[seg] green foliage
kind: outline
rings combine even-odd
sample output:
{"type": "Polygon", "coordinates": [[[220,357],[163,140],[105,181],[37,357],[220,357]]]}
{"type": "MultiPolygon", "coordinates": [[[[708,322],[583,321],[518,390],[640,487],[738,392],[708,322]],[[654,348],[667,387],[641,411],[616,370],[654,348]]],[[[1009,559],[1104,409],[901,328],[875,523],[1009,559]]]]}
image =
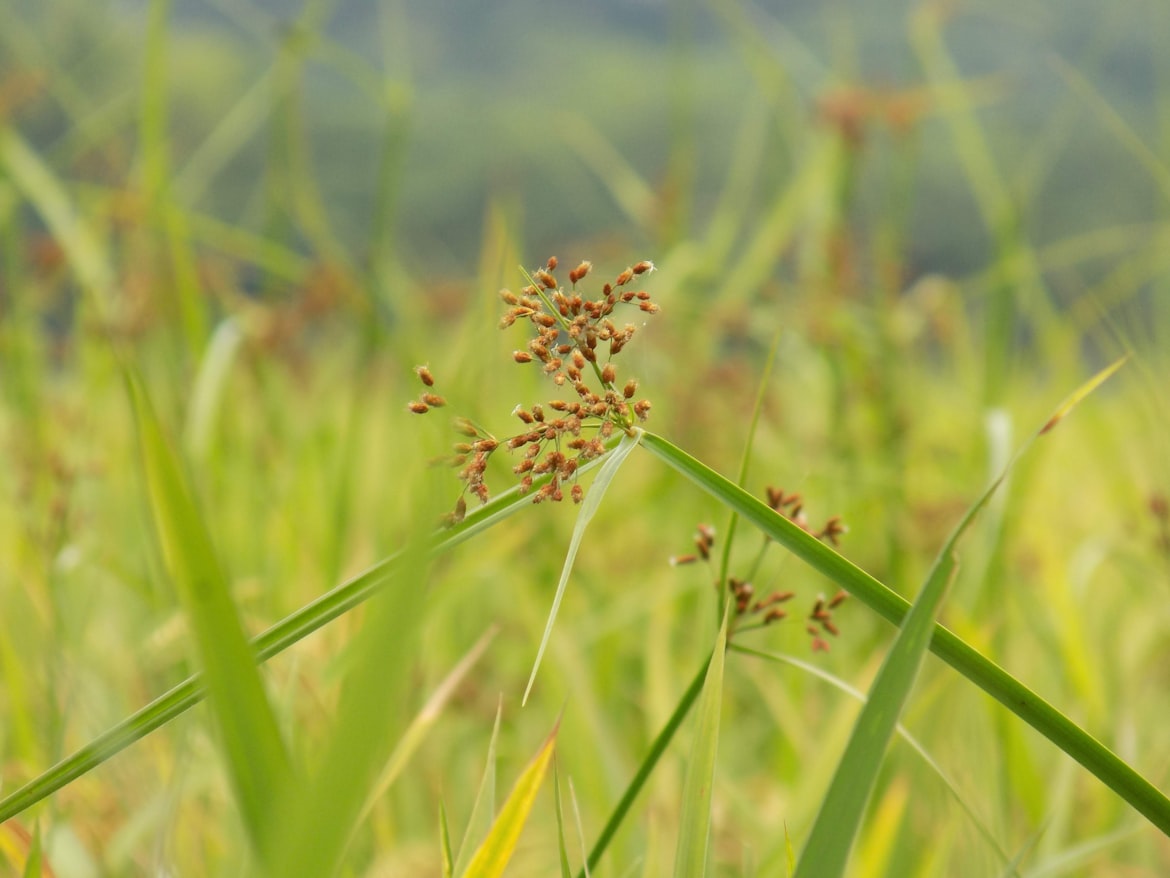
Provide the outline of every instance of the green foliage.
{"type": "MultiPolygon", "coordinates": [[[[666,45],[578,14],[546,41],[518,3],[460,21],[459,52],[443,51],[438,11],[388,3],[354,41],[351,14],[314,0],[280,24],[247,5],[219,4],[235,43],[173,3],[153,2],[148,17],[109,28],[94,5],[55,0],[56,16],[18,1],[0,35],[0,665],[0,852],[16,874],[555,874],[680,874],[789,874],[796,866],[820,874],[1165,874],[1170,805],[1157,787],[1170,740],[1160,709],[1170,630],[1159,591],[1170,555],[1165,224],[1101,194],[1139,191],[1162,208],[1169,174],[1150,124],[1165,108],[1121,102],[1104,73],[1131,20],[1118,10],[1087,52],[1046,67],[1058,94],[1010,90],[974,62],[973,18],[946,19],[934,4],[857,35],[798,10],[782,22],[729,1],[710,5],[720,36],[693,4],[678,4],[666,45]],[[597,391],[609,425],[596,454],[477,503],[472,488],[507,481],[524,450],[492,444],[518,402],[549,398],[552,358],[514,369],[517,328],[498,332],[495,293],[547,241],[585,247],[612,262],[655,256],[637,275],[663,307],[597,391]],[[975,522],[961,515],[1055,398],[1079,385],[1077,414],[1017,465],[975,522]],[[472,419],[484,469],[459,482],[452,471],[425,466],[445,445],[450,411],[472,419]],[[903,88],[873,88],[868,73],[878,37],[901,46],[903,88]],[[553,737],[519,770],[559,716],[553,808],[541,804],[553,737]],[[1083,376],[1127,355],[1127,367],[1089,397],[1083,376]],[[418,363],[437,377],[443,401],[419,407],[418,363]],[[954,523],[966,532],[958,574],[949,567],[954,523]],[[521,780],[497,808],[496,771],[521,780]],[[653,152],[630,132],[672,130],[653,152]],[[576,833],[562,815],[561,781],[570,792],[576,833]],[[553,503],[562,484],[581,514],[553,503]],[[640,402],[620,390],[636,371],[640,402]],[[487,170],[500,188],[482,206],[487,170]]],[[[559,335],[572,324],[571,289],[537,289],[559,335]]],[[[573,432],[538,437],[540,462],[573,432]]]]}

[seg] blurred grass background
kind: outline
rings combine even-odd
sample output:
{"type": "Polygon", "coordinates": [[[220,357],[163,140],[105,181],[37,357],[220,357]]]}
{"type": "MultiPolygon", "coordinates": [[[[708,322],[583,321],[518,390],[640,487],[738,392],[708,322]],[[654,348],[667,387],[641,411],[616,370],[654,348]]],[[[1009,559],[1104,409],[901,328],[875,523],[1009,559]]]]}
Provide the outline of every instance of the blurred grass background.
{"type": "MultiPolygon", "coordinates": [[[[191,668],[186,625],[154,547],[130,408],[109,338],[139,364],[162,419],[180,444],[246,624],[254,633],[395,549],[424,508],[409,476],[451,441],[445,419],[407,415],[415,363],[428,362],[452,408],[505,435],[513,405],[546,399],[548,389],[507,360],[518,337],[496,330],[498,287],[520,285],[516,265],[593,258],[604,277],[643,257],[660,265],[647,284],[663,307],[621,363],[655,402],[651,425],[724,473],[735,472],[768,345],[781,337],[748,484],[800,490],[813,521],[840,513],[850,525],[844,554],[903,593],[912,594],[951,525],[1017,443],[1099,364],[1128,352],[1130,364],[1028,458],[970,540],[944,621],[1072,716],[1164,788],[1170,741],[1165,720],[1170,542],[1164,504],[1170,490],[1167,244],[1170,13],[1157,0],[1061,4],[636,3],[78,2],[6,0],[0,6],[0,668],[2,787],[8,792],[183,677],[191,668]],[[88,256],[66,246],[77,225],[94,245],[88,256]]],[[[354,840],[350,875],[437,875],[439,798],[461,836],[502,697],[501,777],[514,777],[566,704],[557,761],[575,787],[587,836],[595,833],[709,647],[714,631],[709,574],[666,564],[718,510],[671,474],[636,454],[591,528],[532,704],[518,705],[572,525],[572,509],[541,507],[493,529],[435,566],[416,661],[386,671],[408,681],[407,715],[493,623],[501,632],[354,840]]],[[[1170,846],[1085,773],[946,669],[930,662],[905,721],[1026,875],[1164,875],[1170,846]]],[[[237,874],[244,840],[203,707],[31,811],[58,875],[237,874]]],[[[780,874],[786,830],[798,843],[812,820],[858,704],[809,674],[735,656],[728,661],[714,847],[715,874],[780,874]]],[[[930,769],[904,745],[895,746],[853,865],[854,875],[998,875],[1005,866],[930,769]]],[[[270,662],[266,680],[292,751],[310,765],[327,737],[360,611],[270,662]]],[[[665,761],[600,873],[663,875],[671,862],[685,745],[665,761]]],[[[892,634],[888,627],[847,604],[832,652],[813,657],[795,620],[755,636],[751,644],[804,658],[864,690],[892,634]]],[[[557,857],[550,799],[509,874],[549,874],[557,857]]],[[[796,589],[808,605],[825,584],[776,553],[756,584],[796,589]]],[[[426,484],[442,506],[458,485],[439,471],[426,484]]],[[[735,568],[748,568],[758,542],[741,532],[735,568]]]]}

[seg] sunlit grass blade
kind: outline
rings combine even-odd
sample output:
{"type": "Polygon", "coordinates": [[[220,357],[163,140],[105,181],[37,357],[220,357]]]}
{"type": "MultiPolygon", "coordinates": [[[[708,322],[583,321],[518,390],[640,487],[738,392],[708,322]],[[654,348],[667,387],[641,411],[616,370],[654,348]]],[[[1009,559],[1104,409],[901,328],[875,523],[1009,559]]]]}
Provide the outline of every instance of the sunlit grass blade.
{"type": "Polygon", "coordinates": [[[255,663],[254,647],[247,640],[209,534],[174,451],[163,434],[141,381],[132,372],[127,378],[135,409],[143,462],[155,526],[167,570],[174,583],[191,628],[237,799],[254,848],[264,851],[272,802],[288,790],[292,769],[255,663]]]}
{"type": "MultiPolygon", "coordinates": [[[[8,820],[100,765],[133,743],[177,717],[201,701],[206,695],[203,678],[196,674],[177,685],[84,746],[0,800],[0,821],[8,820]]],[[[327,592],[274,625],[254,639],[255,655],[260,662],[269,659],[363,603],[375,593],[393,583],[399,583],[405,588],[420,587],[417,583],[403,581],[402,553],[385,559],[327,592]]],[[[531,499],[512,489],[494,497],[482,507],[468,514],[465,520],[434,537],[431,552],[437,555],[454,548],[522,509],[532,507],[531,499]]],[[[583,473],[603,464],[603,457],[588,462],[578,470],[583,473]]],[[[549,476],[533,481],[538,488],[549,476]]]]}
{"type": "Polygon", "coordinates": [[[701,878],[706,872],[710,835],[711,808],[722,708],[723,674],[730,607],[729,603],[725,606],[723,619],[712,651],[697,709],[697,723],[688,761],[682,796],[677,847],[673,874],[678,878],[701,878]]]}
{"type": "Polygon", "coordinates": [[[477,840],[484,838],[490,830],[495,814],[497,751],[502,712],[502,701],[497,706],[497,711],[489,744],[484,770],[473,806],[456,856],[454,872],[458,875],[464,874],[476,850],[477,840]]]}
{"type": "MultiPolygon", "coordinates": [[[[946,628],[936,623],[930,647],[937,655],[1058,746],[1117,793],[1163,832],[1170,833],[1170,800],[1121,759],[1042,698],[946,628]]],[[[660,436],[645,431],[641,441],[642,446],[725,505],[736,510],[760,530],[845,589],[892,624],[900,625],[909,609],[908,601],[739,487],[660,436]]]]}
{"type": "Polygon", "coordinates": [[[559,720],[533,759],[523,772],[505,801],[488,834],[472,859],[462,878],[498,878],[503,872],[515,849],[522,829],[530,813],[554,752],[555,742],[559,726],[559,720]]]}
{"type": "Polygon", "coordinates": [[[218,325],[213,333],[201,360],[191,396],[184,433],[184,444],[189,454],[197,460],[202,459],[207,453],[232,364],[244,338],[238,322],[233,318],[227,318],[218,325]]]}
{"type": "Polygon", "coordinates": [[[563,595],[586,529],[600,505],[607,489],[623,463],[638,442],[641,431],[623,436],[617,447],[609,454],[581,504],[547,621],[523,698],[522,703],[526,703],[532,688],[558,614],[563,595]]]}

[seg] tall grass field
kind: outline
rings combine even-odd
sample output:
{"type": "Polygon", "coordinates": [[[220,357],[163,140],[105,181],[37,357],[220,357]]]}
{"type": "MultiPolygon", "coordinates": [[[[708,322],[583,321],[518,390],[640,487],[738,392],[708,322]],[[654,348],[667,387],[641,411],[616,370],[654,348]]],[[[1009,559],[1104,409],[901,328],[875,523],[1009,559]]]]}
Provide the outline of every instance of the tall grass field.
{"type": "Polygon", "coordinates": [[[1015,876],[1170,875],[1170,148],[1170,16],[1154,1],[1074,10],[889,1],[866,13],[843,4],[712,2],[458,5],[152,0],[128,4],[0,1],[0,874],[19,876],[600,876],[1015,876]]]}

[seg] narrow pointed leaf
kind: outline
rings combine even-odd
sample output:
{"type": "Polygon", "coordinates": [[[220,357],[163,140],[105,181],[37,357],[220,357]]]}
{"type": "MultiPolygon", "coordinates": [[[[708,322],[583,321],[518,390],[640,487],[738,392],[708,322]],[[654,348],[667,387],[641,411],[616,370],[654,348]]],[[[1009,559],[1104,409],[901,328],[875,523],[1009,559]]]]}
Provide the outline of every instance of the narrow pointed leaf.
{"type": "Polygon", "coordinates": [[[442,800],[440,800],[440,809],[439,813],[440,825],[440,849],[443,878],[453,878],[454,873],[452,852],[451,848],[449,826],[445,808],[442,800]]]}
{"type": "Polygon", "coordinates": [[[562,799],[559,778],[559,764],[553,760],[555,813],[557,826],[558,848],[561,878],[572,878],[571,869],[568,858],[563,815],[562,799]]]}
{"type": "Polygon", "coordinates": [[[499,878],[515,850],[522,829],[530,813],[554,752],[555,740],[559,726],[558,722],[534,758],[517,781],[505,802],[490,831],[473,858],[462,878],[499,878]]]}
{"type": "Polygon", "coordinates": [[[247,640],[205,524],[172,447],[164,437],[141,382],[132,372],[127,377],[135,409],[144,467],[155,527],[168,573],[173,580],[193,634],[237,800],[254,846],[261,850],[271,804],[286,788],[290,773],[287,755],[256,666],[254,650],[247,640]]]}
{"type": "Polygon", "coordinates": [[[497,749],[502,713],[502,701],[498,705],[484,770],[473,806],[455,860],[455,874],[463,875],[475,851],[475,842],[489,833],[495,814],[495,801],[497,754],[497,749]]]}
{"type": "Polygon", "coordinates": [[[625,460],[638,443],[642,431],[638,430],[631,434],[623,436],[621,442],[608,456],[582,502],[550,611],[522,702],[526,703],[552,632],[566,586],[586,529],[600,505],[605,492],[625,460]]]}

